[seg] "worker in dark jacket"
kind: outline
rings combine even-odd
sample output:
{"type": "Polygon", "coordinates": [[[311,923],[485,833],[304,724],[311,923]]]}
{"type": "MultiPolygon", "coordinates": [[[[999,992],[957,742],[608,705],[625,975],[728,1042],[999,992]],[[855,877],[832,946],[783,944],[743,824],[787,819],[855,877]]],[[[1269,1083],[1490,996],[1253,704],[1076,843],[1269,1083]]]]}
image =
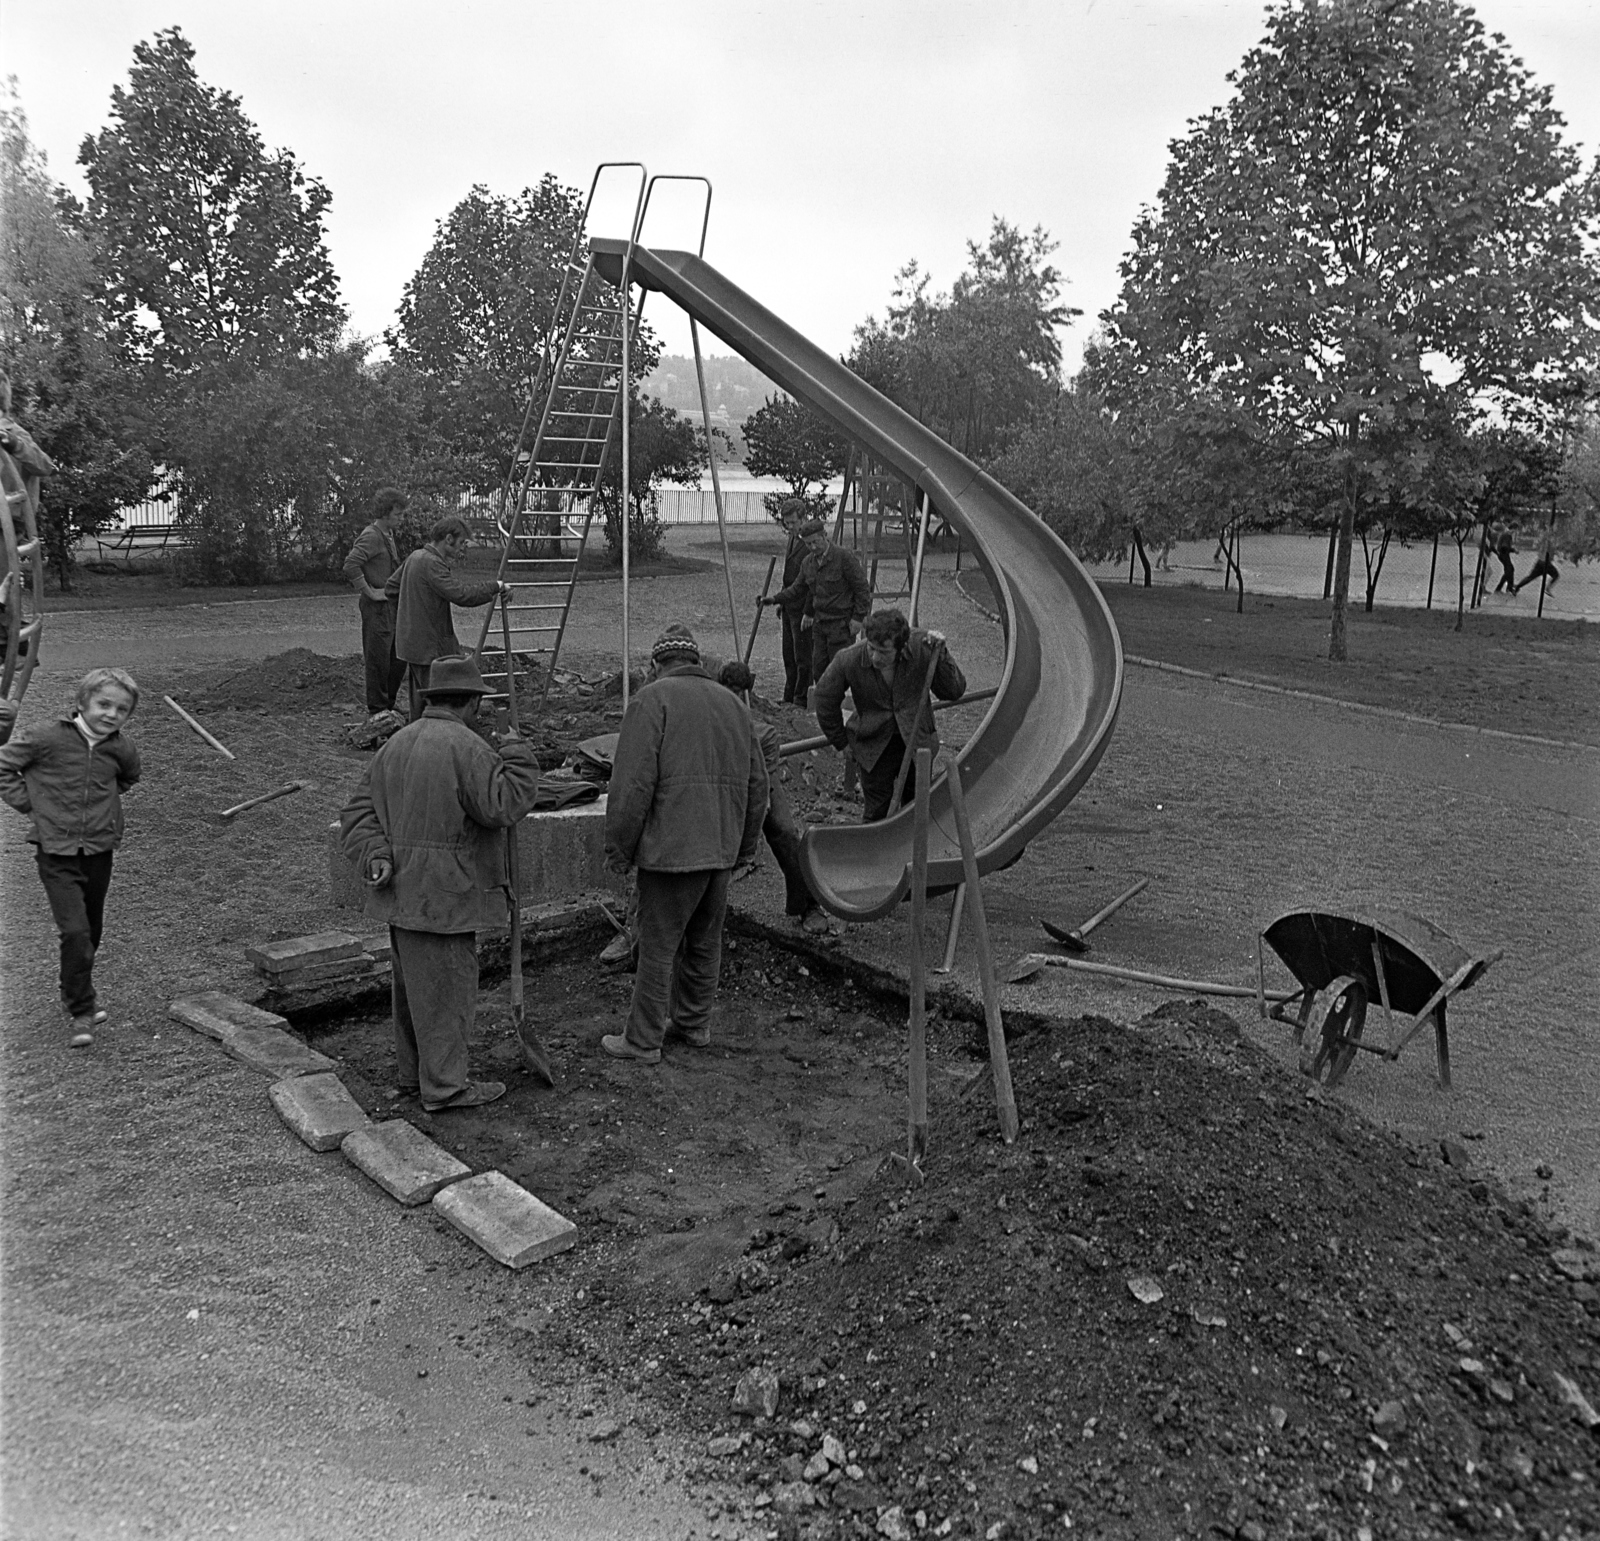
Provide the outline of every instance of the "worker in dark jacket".
{"type": "MultiPolygon", "coordinates": [[[[800,831],[780,776],[780,741],[777,728],[751,714],[751,721],[768,778],[768,805],[761,829],[785,880],[786,896],[785,910],[800,930],[810,934],[826,934],[831,927],[806,882],[800,856],[800,831]]],[[[754,675],[747,665],[736,660],[724,664],[718,675],[719,683],[738,694],[748,693],[754,686],[754,675]]]]}
{"type": "MultiPolygon", "coordinates": [[[[820,728],[833,746],[851,755],[859,769],[866,823],[887,817],[902,759],[923,744],[937,751],[939,741],[931,702],[922,700],[923,683],[935,658],[930,693],[944,700],[956,700],[966,693],[966,678],[945,649],[944,638],[938,632],[913,630],[898,608],[874,612],[866,622],[863,638],[837,655],[816,686],[816,714],[820,728]],[[856,714],[848,728],[843,720],[842,701],[847,688],[852,696],[856,714]]],[[[904,785],[903,799],[909,801],[914,790],[914,761],[904,785]]]]}
{"type": "Polygon", "coordinates": [[[695,1048],[710,1045],[710,1017],[719,978],[723,921],[732,870],[755,856],[767,803],[768,780],[746,706],[702,668],[697,643],[686,627],[671,624],[651,648],[654,677],[632,701],[622,723],[609,787],[605,837],[608,867],[621,874],[638,869],[638,957],[631,1008],[624,1033],[602,1037],[603,1050],[615,1057],[657,1064],[669,1029],[695,1048]]]}
{"type": "Polygon", "coordinates": [[[481,1105],[504,1095],[503,1083],[469,1079],[468,1035],[474,1020],[478,987],[477,930],[505,922],[508,878],[505,835],[534,807],[539,779],[537,756],[525,740],[507,735],[496,752],[470,725],[487,690],[473,661],[457,656],[438,658],[430,667],[423,715],[383,744],[341,816],[342,848],[366,882],[366,914],[389,924],[392,953],[392,998],[399,1081],[403,1092],[419,1095],[427,1112],[481,1105]]]}
{"type": "Polygon", "coordinates": [[[781,644],[785,676],[783,702],[805,705],[813,678],[811,666],[812,640],[804,625],[804,593],[795,590],[808,549],[799,531],[805,520],[805,505],[796,497],[782,503],[779,513],[786,537],[780,590],[796,596],[778,605],[782,631],[781,644]]]}
{"type": "Polygon", "coordinates": [[[359,535],[343,563],[343,574],[356,590],[361,623],[367,709],[371,715],[393,708],[406,667],[395,652],[395,603],[385,591],[386,584],[400,564],[394,535],[409,500],[399,488],[383,487],[373,497],[372,518],[359,535]]]}
{"type": "Polygon", "coordinates": [[[821,520],[812,519],[801,526],[800,533],[807,550],[797,578],[764,602],[783,608],[798,602],[802,608],[802,627],[812,638],[812,680],[818,680],[841,648],[847,647],[859,632],[871,608],[871,588],[859,559],[851,552],[829,540],[821,520]]]}
{"type": "Polygon", "coordinates": [[[462,648],[453,630],[450,605],[469,607],[482,605],[509,591],[509,585],[494,579],[470,579],[455,572],[472,540],[469,527],[458,514],[441,517],[430,529],[428,542],[411,553],[385,583],[385,595],[396,602],[395,652],[408,667],[412,720],[421,715],[429,665],[438,657],[462,654],[462,648]]]}

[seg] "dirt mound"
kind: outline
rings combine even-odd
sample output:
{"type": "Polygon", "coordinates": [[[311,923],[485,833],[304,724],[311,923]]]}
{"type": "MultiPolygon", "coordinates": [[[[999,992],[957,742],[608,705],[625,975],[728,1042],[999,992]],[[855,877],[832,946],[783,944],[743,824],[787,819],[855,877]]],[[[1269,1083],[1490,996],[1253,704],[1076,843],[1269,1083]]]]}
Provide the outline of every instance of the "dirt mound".
{"type": "Polygon", "coordinates": [[[207,679],[199,679],[189,687],[194,708],[210,711],[279,711],[347,705],[362,713],[365,692],[363,664],[359,654],[342,658],[326,657],[301,646],[207,679]]]}
{"type": "Polygon", "coordinates": [[[614,1256],[591,1275],[567,1344],[611,1376],[659,1363],[653,1393],[712,1436],[713,1468],[771,1506],[784,1536],[952,1535],[1015,1538],[1065,1534],[1104,1536],[1442,1537],[1480,1531],[1574,1538],[1597,1534],[1597,1442],[1565,1395],[1564,1376],[1593,1398],[1600,1389],[1600,1257],[1561,1244],[1528,1209],[1324,1100],[1227,1035],[1213,1008],[1184,1008],[1149,1019],[1139,1033],[1090,1017],[1031,1034],[1013,1047],[1023,1137],[1010,1149],[999,1142],[985,1084],[936,1116],[928,1183],[914,1189],[887,1163],[859,1197],[782,1203],[748,1217],[744,1255],[710,1274],[699,1302],[672,1301],[614,1256]],[[734,1416],[730,1400],[742,1372],[773,1370],[782,1385],[777,1417],[753,1424],[734,1416]],[[837,1438],[833,1463],[815,1460],[824,1434],[837,1438]]]}

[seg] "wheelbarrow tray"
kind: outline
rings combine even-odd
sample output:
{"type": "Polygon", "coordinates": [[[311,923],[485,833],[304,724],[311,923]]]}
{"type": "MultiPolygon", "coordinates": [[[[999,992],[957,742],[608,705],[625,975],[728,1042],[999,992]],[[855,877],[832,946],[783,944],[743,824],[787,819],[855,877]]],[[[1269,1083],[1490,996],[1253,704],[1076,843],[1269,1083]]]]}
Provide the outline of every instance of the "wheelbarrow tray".
{"type": "Polygon", "coordinates": [[[1461,976],[1451,993],[1470,988],[1494,959],[1472,955],[1428,920],[1399,909],[1364,909],[1344,911],[1292,910],[1272,921],[1263,932],[1264,939],[1300,983],[1313,992],[1323,990],[1337,978],[1348,975],[1365,983],[1371,1001],[1381,997],[1373,950],[1375,941],[1381,954],[1391,1008],[1413,1016],[1427,1007],[1442,985],[1461,976]]]}
{"type": "MultiPolygon", "coordinates": [[[[1425,918],[1397,909],[1363,907],[1341,911],[1299,909],[1283,913],[1263,930],[1260,939],[1276,953],[1303,988],[1295,1041],[1298,1045],[1309,1024],[1315,1034],[1330,1001],[1358,985],[1363,999],[1381,1003],[1387,1030],[1385,1044],[1359,1042],[1360,1022],[1335,1046],[1347,1051],[1331,1071],[1328,1085],[1335,1085],[1357,1049],[1378,1053],[1392,1062],[1415,1033],[1431,1020],[1435,1028],[1440,1084],[1449,1089],[1450,1080],[1446,1006],[1450,997],[1472,986],[1502,954],[1473,955],[1425,918]],[[1394,1020],[1395,1013],[1412,1019],[1403,1033],[1394,1020]],[[1328,993],[1313,1020],[1313,1007],[1324,990],[1328,993]]],[[[1288,1021],[1284,1007],[1274,1007],[1270,1015],[1288,1021]]]]}

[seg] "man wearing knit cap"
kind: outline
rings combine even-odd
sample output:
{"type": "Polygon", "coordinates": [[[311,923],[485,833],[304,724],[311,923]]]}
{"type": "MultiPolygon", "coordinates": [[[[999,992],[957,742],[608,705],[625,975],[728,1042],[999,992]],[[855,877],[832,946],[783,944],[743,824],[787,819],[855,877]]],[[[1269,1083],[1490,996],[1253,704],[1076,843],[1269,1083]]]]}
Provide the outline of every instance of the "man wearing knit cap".
{"type": "Polygon", "coordinates": [[[624,1033],[602,1037],[602,1048],[611,1056],[655,1064],[669,1033],[696,1048],[710,1045],[710,1015],[718,983],[724,913],[733,868],[755,856],[768,800],[767,774],[745,705],[701,667],[698,645],[686,626],[669,625],[651,648],[653,678],[631,701],[618,737],[606,815],[607,864],[619,874],[638,869],[638,957],[632,1002],[624,1033]]]}

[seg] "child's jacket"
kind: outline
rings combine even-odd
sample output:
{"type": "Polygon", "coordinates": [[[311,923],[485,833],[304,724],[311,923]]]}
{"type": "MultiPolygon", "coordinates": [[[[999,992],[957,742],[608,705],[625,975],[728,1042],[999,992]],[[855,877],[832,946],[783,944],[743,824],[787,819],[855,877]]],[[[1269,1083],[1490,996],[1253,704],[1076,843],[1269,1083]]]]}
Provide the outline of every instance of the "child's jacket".
{"type": "Polygon", "coordinates": [[[34,819],[34,833],[30,836],[42,853],[54,855],[97,854],[115,849],[121,842],[123,823],[120,794],[141,778],[140,756],[134,744],[117,731],[92,747],[70,717],[45,726],[21,731],[0,749],[0,799],[34,819]]]}

